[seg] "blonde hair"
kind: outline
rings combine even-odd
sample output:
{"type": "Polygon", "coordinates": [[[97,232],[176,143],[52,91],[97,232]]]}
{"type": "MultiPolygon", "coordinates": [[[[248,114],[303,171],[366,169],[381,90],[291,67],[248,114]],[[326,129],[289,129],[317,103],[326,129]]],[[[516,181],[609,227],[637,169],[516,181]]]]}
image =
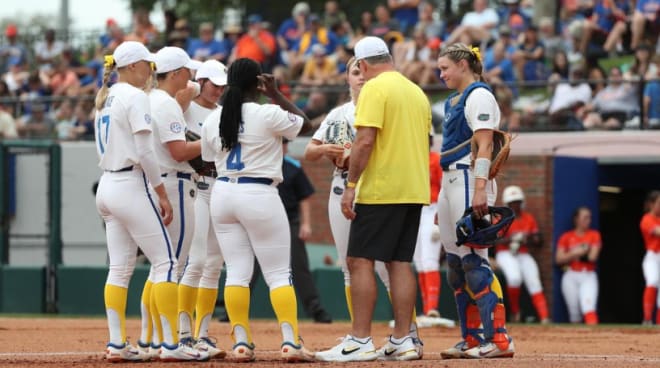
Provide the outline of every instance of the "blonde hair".
{"type": "Polygon", "coordinates": [[[105,58],[102,85],[96,96],[95,101],[95,107],[97,110],[101,110],[105,103],[109,93],[109,84],[110,76],[114,70],[116,64],[112,55],[106,55],[105,58]]]}
{"type": "Polygon", "coordinates": [[[468,66],[473,73],[479,76],[479,80],[483,82],[485,81],[482,74],[483,72],[483,66],[480,51],[478,47],[473,47],[471,48],[462,43],[456,43],[451,45],[450,45],[440,53],[440,57],[447,57],[455,63],[457,63],[461,60],[466,60],[468,66]]]}
{"type": "MultiPolygon", "coordinates": [[[[350,72],[352,67],[357,64],[357,59],[353,56],[347,61],[346,66],[346,71],[347,79],[350,75],[350,72]]],[[[353,89],[349,87],[349,95],[351,100],[354,100],[354,93],[353,89]]]]}

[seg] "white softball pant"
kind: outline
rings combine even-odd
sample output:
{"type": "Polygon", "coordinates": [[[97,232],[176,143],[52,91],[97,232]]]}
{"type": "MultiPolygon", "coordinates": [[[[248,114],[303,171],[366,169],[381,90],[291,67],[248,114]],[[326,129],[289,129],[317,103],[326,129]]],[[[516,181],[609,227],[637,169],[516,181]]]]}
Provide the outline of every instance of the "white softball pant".
{"type": "Polygon", "coordinates": [[[195,225],[187,263],[180,283],[192,287],[197,287],[211,289],[217,289],[222,266],[224,261],[222,255],[211,221],[210,212],[210,199],[214,184],[217,180],[212,177],[205,177],[203,176],[198,179],[196,196],[194,201],[195,225]]]}
{"type": "Polygon", "coordinates": [[[437,203],[431,203],[430,205],[422,207],[418,236],[413,260],[415,267],[418,272],[423,272],[438,271],[440,259],[441,243],[439,239],[432,239],[432,233],[435,226],[434,221],[437,210],[437,203]]]}
{"type": "Polygon", "coordinates": [[[524,283],[530,296],[542,291],[542,287],[539,270],[536,262],[530,254],[526,253],[520,253],[514,254],[508,251],[498,251],[496,255],[496,260],[499,267],[502,271],[505,277],[508,286],[518,288],[524,283]]]}
{"type": "Polygon", "coordinates": [[[234,286],[249,287],[253,272],[255,255],[258,261],[266,282],[270,289],[291,285],[290,254],[290,233],[288,221],[284,207],[275,186],[260,184],[242,184],[217,181],[213,187],[210,204],[212,224],[223,255],[224,255],[227,273],[226,286],[234,286]]]}
{"type": "Polygon", "coordinates": [[[585,313],[596,311],[596,306],[597,302],[599,285],[597,275],[595,271],[580,271],[568,270],[563,275],[561,283],[561,287],[564,299],[568,310],[570,322],[574,323],[578,323],[582,321],[582,317],[585,313]]]}
{"type": "Polygon", "coordinates": [[[133,170],[124,172],[104,173],[100,179],[96,199],[96,206],[106,225],[106,233],[109,258],[109,271],[106,284],[127,288],[135,265],[137,249],[138,245],[152,265],[152,282],[156,283],[165,282],[176,282],[175,272],[177,265],[177,259],[173,253],[169,235],[161,218],[157,197],[150,186],[141,170],[133,170]]]}
{"type": "MultiPolygon", "coordinates": [[[[350,274],[346,262],[349,234],[351,221],[345,218],[341,210],[341,200],[345,187],[345,180],[339,175],[334,175],[332,181],[328,204],[328,213],[331,230],[336,245],[339,261],[344,277],[345,286],[350,286],[350,274]]],[[[384,263],[376,260],[375,265],[375,270],[381,280],[388,291],[390,290],[389,276],[384,263]]]]}
{"type": "MultiPolygon", "coordinates": [[[[660,288],[660,252],[658,253],[647,250],[642,263],[643,273],[647,287],[653,287],[660,288]]],[[[657,303],[660,307],[660,293],[658,293],[657,303]]]]}

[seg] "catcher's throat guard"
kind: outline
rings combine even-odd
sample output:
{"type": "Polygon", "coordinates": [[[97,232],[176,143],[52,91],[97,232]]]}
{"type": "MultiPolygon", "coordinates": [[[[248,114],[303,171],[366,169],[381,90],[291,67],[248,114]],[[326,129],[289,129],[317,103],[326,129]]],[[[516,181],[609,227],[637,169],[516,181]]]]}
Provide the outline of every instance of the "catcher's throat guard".
{"type": "Polygon", "coordinates": [[[469,207],[464,213],[462,218],[457,221],[456,225],[457,245],[464,245],[475,248],[488,248],[494,246],[497,240],[505,234],[515,217],[514,211],[507,207],[489,207],[489,215],[482,218],[477,218],[472,207],[469,207]]]}

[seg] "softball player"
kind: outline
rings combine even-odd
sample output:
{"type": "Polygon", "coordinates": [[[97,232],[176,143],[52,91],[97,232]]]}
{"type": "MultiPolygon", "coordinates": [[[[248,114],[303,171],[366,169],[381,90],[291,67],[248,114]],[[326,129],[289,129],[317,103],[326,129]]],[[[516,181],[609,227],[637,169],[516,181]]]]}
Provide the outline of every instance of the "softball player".
{"type": "Polygon", "coordinates": [[[561,283],[562,292],[568,309],[570,321],[578,324],[584,317],[585,324],[598,324],[598,318],[596,310],[599,284],[597,275],[595,271],[597,261],[601,248],[601,234],[596,230],[590,229],[591,219],[591,211],[586,207],[578,207],[573,215],[574,229],[563,234],[558,240],[556,252],[556,263],[561,266],[568,266],[568,270],[564,273],[561,283]]]}
{"type": "Polygon", "coordinates": [[[298,133],[309,129],[311,125],[305,114],[278,91],[273,76],[262,74],[259,64],[250,59],[242,58],[233,62],[228,71],[228,86],[222,106],[206,119],[202,131],[202,159],[215,162],[219,175],[211,196],[211,216],[215,233],[225,258],[227,273],[224,298],[232,329],[233,346],[232,357],[237,363],[255,360],[254,346],[249,326],[250,282],[256,256],[270,291],[270,297],[283,337],[281,356],[284,361],[307,361],[313,359],[313,355],[303,347],[298,332],[296,296],[291,281],[290,256],[290,236],[287,217],[276,187],[282,180],[282,138],[293,139],[298,133]],[[279,105],[256,103],[262,92],[279,105]]]}
{"type": "MultiPolygon", "coordinates": [[[[306,160],[316,161],[325,156],[335,163],[344,155],[344,148],[335,144],[323,144],[324,137],[330,123],[334,121],[347,121],[352,129],[355,118],[355,107],[361,89],[365,82],[354,57],[347,62],[347,79],[351,101],[337,107],[330,111],[306,147],[304,156],[306,160]]],[[[350,276],[346,262],[350,224],[350,220],[346,219],[341,210],[341,200],[346,184],[346,179],[348,172],[348,161],[343,168],[335,167],[328,203],[328,213],[331,230],[335,242],[340,263],[344,277],[345,295],[350,317],[353,319],[353,315],[350,288],[350,276]]],[[[375,266],[376,272],[389,293],[389,277],[384,262],[376,261],[375,266]]],[[[411,333],[421,353],[422,344],[418,337],[416,319],[413,314],[413,322],[411,326],[411,333]]]]}
{"type": "MultiPolygon", "coordinates": [[[[646,283],[643,298],[643,320],[645,325],[651,325],[653,312],[656,307],[656,301],[658,297],[658,288],[660,284],[660,191],[652,191],[647,198],[648,211],[641,219],[640,226],[646,249],[646,253],[642,264],[643,272],[646,283]]],[[[656,324],[660,324],[660,309],[656,314],[656,324]]],[[[657,304],[660,305],[660,300],[657,304]]]]}
{"type": "MultiPolygon", "coordinates": [[[[430,154],[430,176],[431,196],[430,205],[422,207],[418,237],[413,260],[418,276],[419,287],[421,292],[423,308],[423,314],[428,317],[436,318],[441,316],[437,309],[438,309],[441,281],[439,269],[441,246],[439,235],[434,233],[438,227],[434,224],[437,211],[437,201],[440,190],[442,177],[442,171],[440,165],[440,155],[436,152],[431,151],[430,154]]],[[[430,137],[430,147],[432,147],[432,137],[430,137]]]]}
{"type": "Polygon", "coordinates": [[[443,51],[437,61],[441,76],[448,88],[458,90],[448,98],[445,107],[441,161],[443,172],[442,186],[438,201],[438,218],[441,241],[447,254],[449,284],[454,290],[463,341],[440,353],[443,358],[478,358],[513,357],[514,345],[505,328],[505,311],[501,287],[488,262],[487,249],[478,249],[456,245],[456,222],[462,217],[466,208],[472,206],[477,216],[487,215],[487,206],[494,204],[496,197],[496,182],[488,179],[492,144],[492,130],[498,128],[500,121],[500,112],[496,101],[489,87],[481,81],[483,66],[478,48],[471,49],[463,44],[452,44],[443,51]],[[478,148],[473,169],[471,169],[471,149],[469,142],[473,138],[478,148]],[[478,332],[479,324],[483,322],[483,340],[478,332]]]}
{"type": "Polygon", "coordinates": [[[112,362],[147,360],[151,357],[131,345],[126,341],[125,314],[128,285],[135,265],[137,246],[141,248],[152,265],[153,296],[164,331],[164,348],[159,357],[165,361],[194,360],[206,359],[209,355],[197,352],[185,345],[179,344],[176,334],[176,314],[177,286],[174,273],[177,263],[176,257],[171,252],[170,239],[165,227],[172,221],[172,209],[153,151],[151,119],[148,96],[141,90],[147,83],[155,57],[139,42],[124,42],[117,47],[112,56],[106,56],[102,87],[96,97],[95,137],[100,161],[99,165],[104,171],[99,183],[96,199],[97,209],[105,221],[109,258],[109,271],[104,292],[105,303],[110,335],[105,357],[112,362]],[[119,77],[118,83],[108,88],[109,77],[116,66],[119,77]],[[158,208],[153,197],[154,191],[158,196],[158,208]]]}
{"type": "Polygon", "coordinates": [[[520,322],[520,288],[523,280],[528,291],[541,323],[549,323],[547,302],[543,292],[539,271],[536,261],[529,253],[528,245],[541,246],[541,239],[537,223],[531,214],[523,210],[524,198],[524,193],[519,186],[509,186],[504,189],[502,197],[504,203],[514,211],[515,219],[505,235],[505,243],[496,245],[496,260],[507,281],[507,292],[511,314],[515,322],[520,322]]]}
{"type": "MultiPolygon", "coordinates": [[[[195,194],[192,178],[193,170],[187,161],[200,155],[201,147],[200,142],[186,142],[185,133],[187,126],[180,106],[175,99],[176,92],[186,88],[193,71],[200,66],[201,62],[191,60],[183,49],[175,47],[164,47],[156,53],[156,75],[159,87],[150,92],[149,98],[153,113],[154,131],[153,137],[156,156],[161,169],[162,179],[169,196],[173,198],[173,221],[168,225],[167,229],[172,240],[172,252],[179,262],[174,274],[178,282],[183,272],[191,242],[194,222],[193,199],[195,194]]],[[[179,316],[178,331],[181,342],[192,347],[191,326],[191,319],[182,306],[195,302],[195,295],[190,292],[190,288],[181,285],[178,290],[178,306],[179,316]]],[[[143,328],[140,344],[142,348],[148,340],[149,329],[148,324],[152,320],[149,305],[149,282],[153,280],[151,271],[143,292],[142,303],[143,319],[143,328]]],[[[156,320],[155,325],[160,335],[160,329],[156,320]]],[[[152,342],[157,335],[155,332],[152,337],[152,342]]]]}
{"type": "MultiPolygon", "coordinates": [[[[195,323],[194,336],[196,349],[209,352],[210,358],[222,358],[227,354],[216,347],[215,343],[208,337],[208,329],[215,307],[218,291],[218,284],[223,261],[221,251],[211,224],[209,203],[213,185],[217,176],[214,163],[210,162],[205,164],[196,183],[197,193],[194,203],[195,220],[192,241],[187,264],[178,288],[189,290],[184,294],[196,295],[196,298],[185,299],[189,304],[183,305],[183,311],[187,317],[186,321],[192,318],[194,308],[195,316],[195,323]]],[[[195,78],[200,85],[200,94],[190,104],[184,115],[189,130],[201,136],[201,128],[205,119],[213,111],[218,108],[218,103],[226,85],[227,78],[225,66],[216,60],[208,60],[197,70],[195,78]]]]}

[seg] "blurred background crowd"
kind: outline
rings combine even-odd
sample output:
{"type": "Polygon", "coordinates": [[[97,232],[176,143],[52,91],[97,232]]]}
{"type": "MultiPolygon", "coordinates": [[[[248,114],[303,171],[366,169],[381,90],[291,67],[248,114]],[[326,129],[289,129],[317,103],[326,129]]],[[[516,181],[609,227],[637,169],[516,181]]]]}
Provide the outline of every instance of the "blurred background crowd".
{"type": "Polygon", "coordinates": [[[356,13],[349,1],[281,2],[277,6],[289,6],[286,18],[271,16],[271,2],[261,2],[262,6],[250,10],[244,6],[217,17],[186,16],[174,8],[163,7],[164,27],[158,27],[150,20],[154,13],[138,7],[133,10],[132,24],[122,25],[110,16],[91,42],[72,42],[72,33],[61,34],[53,28],[25,31],[14,23],[5,23],[0,43],[0,138],[54,138],[64,140],[93,140],[93,98],[101,83],[104,54],[111,54],[116,46],[126,40],[141,41],[154,51],[165,45],[180,46],[196,60],[216,59],[228,65],[237,58],[248,57],[260,62],[264,70],[275,75],[282,90],[319,123],[330,109],[348,98],[345,83],[345,67],[357,40],[366,35],[381,36],[390,46],[397,68],[426,91],[433,105],[434,125],[439,133],[443,112],[443,101],[447,94],[436,66],[437,57],[443,48],[457,41],[481,47],[486,81],[492,85],[502,111],[502,128],[514,131],[660,129],[660,42],[660,0],[558,0],[552,10],[538,13],[544,0],[389,0],[371,2],[372,8],[356,13]]]}

